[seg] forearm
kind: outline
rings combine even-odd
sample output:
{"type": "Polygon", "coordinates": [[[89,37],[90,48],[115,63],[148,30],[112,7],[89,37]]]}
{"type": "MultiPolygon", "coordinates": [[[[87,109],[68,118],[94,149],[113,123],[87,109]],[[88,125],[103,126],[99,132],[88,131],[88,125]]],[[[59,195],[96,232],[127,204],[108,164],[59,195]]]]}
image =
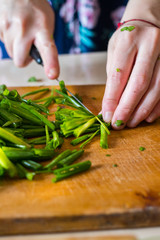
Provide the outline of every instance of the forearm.
{"type": "Polygon", "coordinates": [[[160,26],[160,0],[131,0],[129,1],[124,14],[121,20],[121,22],[131,19],[133,19],[137,18],[146,20],[151,22],[159,26],[160,26]]]}

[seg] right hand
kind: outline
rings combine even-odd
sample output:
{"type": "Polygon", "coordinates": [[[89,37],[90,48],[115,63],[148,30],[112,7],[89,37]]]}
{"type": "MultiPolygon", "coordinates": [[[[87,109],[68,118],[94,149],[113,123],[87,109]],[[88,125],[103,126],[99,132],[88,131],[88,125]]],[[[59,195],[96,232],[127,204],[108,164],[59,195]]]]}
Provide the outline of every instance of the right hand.
{"type": "Polygon", "coordinates": [[[38,1],[40,0],[0,0],[0,38],[4,43],[7,51],[9,55],[13,60],[17,67],[23,67],[27,65],[31,60],[29,54],[32,44],[36,46],[39,51],[43,61],[46,74],[50,79],[54,79],[58,77],[59,73],[58,53],[53,38],[52,39],[54,28],[54,13],[48,2],[45,0],[38,1]]]}

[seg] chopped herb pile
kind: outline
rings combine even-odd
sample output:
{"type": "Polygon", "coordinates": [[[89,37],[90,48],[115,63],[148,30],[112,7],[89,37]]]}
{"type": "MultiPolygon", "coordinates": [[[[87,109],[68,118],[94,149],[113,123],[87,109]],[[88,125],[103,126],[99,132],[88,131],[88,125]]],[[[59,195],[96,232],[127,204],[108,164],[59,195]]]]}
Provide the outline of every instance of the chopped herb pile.
{"type": "Polygon", "coordinates": [[[134,30],[136,28],[133,26],[126,27],[128,26],[121,28],[121,31],[129,31],[130,32],[134,30]]]}
{"type": "Polygon", "coordinates": [[[42,93],[50,92],[50,88],[44,88],[21,95],[15,90],[10,90],[4,85],[0,85],[0,177],[8,177],[25,178],[31,181],[37,174],[46,173],[54,173],[53,183],[73,175],[88,170],[91,166],[91,161],[86,161],[75,163],[84,153],[84,147],[96,136],[100,135],[100,146],[103,148],[108,148],[108,138],[110,125],[104,122],[101,114],[97,116],[89,112],[78,102],[73,98],[67,94],[64,82],[60,81],[59,85],[60,89],[51,90],[50,96],[46,98],[35,100],[27,99],[24,97],[42,93]],[[79,145],[79,149],[72,150],[68,149],[60,153],[58,152],[64,142],[64,138],[72,137],[71,144],[74,146],[79,145]],[[49,117],[51,114],[48,107],[52,104],[56,104],[57,110],[52,114],[55,116],[55,120],[51,121],[49,117]],[[46,164],[46,160],[51,162],[46,164]],[[39,147],[36,145],[44,145],[39,147]]]}

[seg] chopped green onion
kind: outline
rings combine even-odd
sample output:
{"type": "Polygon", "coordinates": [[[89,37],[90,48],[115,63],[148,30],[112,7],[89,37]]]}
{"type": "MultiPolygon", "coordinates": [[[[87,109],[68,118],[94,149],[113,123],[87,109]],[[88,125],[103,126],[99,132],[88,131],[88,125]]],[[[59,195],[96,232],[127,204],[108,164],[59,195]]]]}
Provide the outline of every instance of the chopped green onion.
{"type": "Polygon", "coordinates": [[[28,80],[28,82],[37,82],[38,81],[36,77],[32,76],[34,77],[30,77],[28,80]]]}
{"type": "Polygon", "coordinates": [[[82,162],[75,164],[69,166],[54,170],[55,178],[52,179],[53,184],[54,183],[58,181],[62,180],[71,176],[75,174],[77,174],[88,170],[91,166],[91,162],[89,161],[86,161],[82,162]]]}
{"type": "Polygon", "coordinates": [[[42,89],[41,89],[29,92],[26,93],[21,96],[23,98],[27,96],[33,95],[41,92],[47,92],[51,90],[48,88],[44,88],[42,89]]]}
{"type": "Polygon", "coordinates": [[[17,174],[17,170],[15,166],[8,158],[2,149],[1,147],[0,150],[0,166],[5,169],[10,177],[15,177],[17,174]]]}

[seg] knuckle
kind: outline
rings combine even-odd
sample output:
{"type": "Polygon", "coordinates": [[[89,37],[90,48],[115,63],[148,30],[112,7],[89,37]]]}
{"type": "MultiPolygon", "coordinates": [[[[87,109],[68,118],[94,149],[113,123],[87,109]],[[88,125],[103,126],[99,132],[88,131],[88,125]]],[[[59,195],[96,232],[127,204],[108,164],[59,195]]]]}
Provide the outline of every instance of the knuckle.
{"type": "Polygon", "coordinates": [[[112,85],[112,86],[115,85],[119,85],[123,82],[123,78],[121,77],[121,73],[114,70],[114,72],[112,71],[108,76],[109,81],[107,81],[107,85],[108,87],[112,85]]]}
{"type": "Polygon", "coordinates": [[[135,36],[134,33],[133,35],[131,31],[129,35],[128,32],[125,32],[124,34],[124,31],[121,37],[122,38],[121,41],[124,45],[125,42],[125,45],[130,46],[132,46],[135,41],[135,36]]]}
{"type": "Polygon", "coordinates": [[[5,31],[9,29],[10,25],[9,20],[8,22],[7,18],[3,18],[0,22],[0,27],[2,31],[5,31]]]}
{"type": "Polygon", "coordinates": [[[145,74],[143,75],[136,75],[134,76],[135,80],[134,82],[136,83],[134,86],[133,92],[134,94],[141,93],[145,92],[147,90],[148,86],[148,80],[146,78],[145,74]]]}
{"type": "Polygon", "coordinates": [[[114,111],[118,103],[117,99],[113,98],[105,98],[104,96],[103,101],[103,107],[105,105],[106,106],[108,110],[113,110],[114,111]]]}
{"type": "Polygon", "coordinates": [[[139,114],[144,118],[145,118],[150,114],[150,110],[149,109],[145,107],[141,107],[139,110],[139,114]]]}
{"type": "Polygon", "coordinates": [[[129,117],[130,115],[133,111],[133,107],[131,105],[127,105],[126,103],[125,107],[124,105],[120,112],[122,113],[124,119],[128,119],[128,115],[129,117]]]}

